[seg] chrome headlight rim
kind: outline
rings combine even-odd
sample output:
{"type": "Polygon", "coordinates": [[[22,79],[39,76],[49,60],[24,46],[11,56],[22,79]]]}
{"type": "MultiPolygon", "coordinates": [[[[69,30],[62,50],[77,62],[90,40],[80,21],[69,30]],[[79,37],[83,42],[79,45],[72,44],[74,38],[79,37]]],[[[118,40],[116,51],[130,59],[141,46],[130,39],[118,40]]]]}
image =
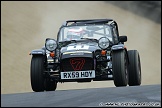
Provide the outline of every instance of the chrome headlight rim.
{"type": "Polygon", "coordinates": [[[110,45],[110,40],[106,37],[101,37],[98,42],[98,46],[102,49],[104,50],[108,48],[110,45]],[[102,44],[104,39],[107,40],[103,43],[108,43],[104,46],[106,47],[101,46],[101,42],[102,44]]]}
{"type": "Polygon", "coordinates": [[[57,46],[57,41],[54,39],[48,38],[47,40],[46,38],[45,47],[46,49],[51,52],[55,50],[56,49],[58,45],[57,46]],[[50,49],[50,47],[51,47],[51,48],[50,49]]]}

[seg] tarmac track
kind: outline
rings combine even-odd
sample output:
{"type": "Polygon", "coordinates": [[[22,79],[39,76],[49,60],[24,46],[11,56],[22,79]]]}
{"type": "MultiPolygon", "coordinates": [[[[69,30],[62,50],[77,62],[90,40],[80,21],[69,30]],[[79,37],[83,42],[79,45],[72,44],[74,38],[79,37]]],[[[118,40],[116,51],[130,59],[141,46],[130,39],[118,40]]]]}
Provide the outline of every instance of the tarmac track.
{"type": "Polygon", "coordinates": [[[64,90],[45,92],[34,92],[26,93],[6,94],[2,94],[1,97],[1,106],[4,107],[91,107],[110,106],[114,105],[119,106],[144,106],[155,107],[153,106],[160,107],[161,105],[161,85],[157,84],[159,85],[153,85],[135,86],[119,87],[99,88],[80,89],[74,90],[64,90]]]}

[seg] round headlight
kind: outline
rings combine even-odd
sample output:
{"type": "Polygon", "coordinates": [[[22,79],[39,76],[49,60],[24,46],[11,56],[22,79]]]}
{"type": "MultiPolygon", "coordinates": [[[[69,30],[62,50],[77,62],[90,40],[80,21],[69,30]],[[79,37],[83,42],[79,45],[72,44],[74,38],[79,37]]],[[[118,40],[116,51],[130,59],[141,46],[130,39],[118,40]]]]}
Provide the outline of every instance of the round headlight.
{"type": "Polygon", "coordinates": [[[48,39],[45,44],[46,49],[50,51],[54,51],[56,49],[57,45],[56,41],[53,39],[48,39]]]}
{"type": "Polygon", "coordinates": [[[99,40],[98,45],[101,49],[105,49],[109,47],[109,39],[105,37],[101,37],[99,40]]]}

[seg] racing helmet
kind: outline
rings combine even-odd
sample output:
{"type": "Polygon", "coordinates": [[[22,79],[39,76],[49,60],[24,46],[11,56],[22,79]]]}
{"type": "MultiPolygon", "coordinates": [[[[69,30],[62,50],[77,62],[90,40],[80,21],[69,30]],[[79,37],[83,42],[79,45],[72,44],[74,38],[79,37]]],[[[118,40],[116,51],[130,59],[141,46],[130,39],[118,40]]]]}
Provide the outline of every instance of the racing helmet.
{"type": "Polygon", "coordinates": [[[72,28],[68,30],[67,35],[67,39],[70,40],[76,40],[80,39],[82,35],[83,29],[78,27],[76,28],[77,27],[73,28],[72,28]]]}

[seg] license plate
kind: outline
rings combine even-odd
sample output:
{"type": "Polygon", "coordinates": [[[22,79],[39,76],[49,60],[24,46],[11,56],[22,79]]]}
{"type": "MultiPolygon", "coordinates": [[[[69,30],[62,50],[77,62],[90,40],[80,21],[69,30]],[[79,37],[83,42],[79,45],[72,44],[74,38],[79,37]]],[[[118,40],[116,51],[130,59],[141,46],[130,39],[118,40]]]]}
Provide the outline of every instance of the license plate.
{"type": "Polygon", "coordinates": [[[65,72],[61,72],[61,79],[75,79],[88,78],[95,78],[95,70],[88,70],[86,71],[77,71],[65,72]]]}

